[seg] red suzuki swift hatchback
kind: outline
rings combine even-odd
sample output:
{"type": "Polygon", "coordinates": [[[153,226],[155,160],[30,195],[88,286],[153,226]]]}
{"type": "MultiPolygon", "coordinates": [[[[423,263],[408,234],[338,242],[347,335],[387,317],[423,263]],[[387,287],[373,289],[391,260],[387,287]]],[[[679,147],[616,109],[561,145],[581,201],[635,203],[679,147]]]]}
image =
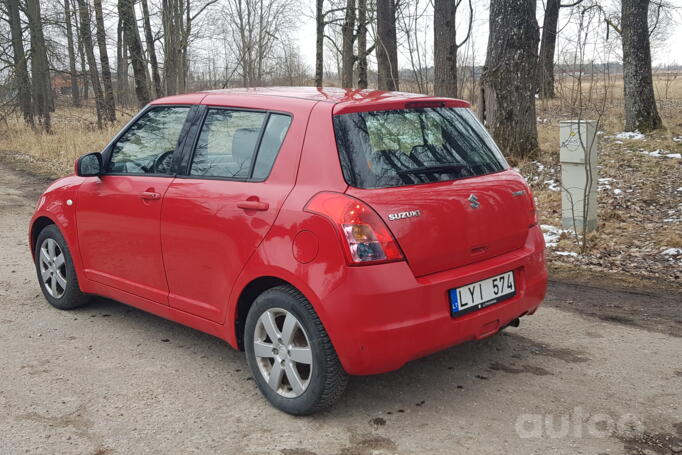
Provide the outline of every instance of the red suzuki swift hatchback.
{"type": "Polygon", "coordinates": [[[331,405],[343,393],[348,377],[393,371],[411,360],[463,342],[487,337],[535,312],[544,298],[547,276],[544,261],[544,243],[530,190],[519,173],[511,170],[495,144],[464,101],[392,92],[302,88],[272,88],[213,91],[162,98],[146,106],[101,152],[86,155],[77,160],[75,174],[56,181],[42,195],[30,224],[30,241],[40,286],[49,303],[62,310],[84,305],[92,295],[106,296],[219,337],[244,352],[259,389],[275,407],[292,414],[307,414],[331,405]]]}

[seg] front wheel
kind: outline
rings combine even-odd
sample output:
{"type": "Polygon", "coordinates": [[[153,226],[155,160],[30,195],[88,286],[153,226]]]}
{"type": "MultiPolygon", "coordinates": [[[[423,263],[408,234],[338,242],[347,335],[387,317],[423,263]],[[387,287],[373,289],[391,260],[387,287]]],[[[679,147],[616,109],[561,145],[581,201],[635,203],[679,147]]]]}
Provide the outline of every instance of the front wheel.
{"type": "Polygon", "coordinates": [[[256,299],[247,316],[244,339],[247,360],[258,387],[272,405],[285,412],[296,415],[307,415],[331,406],[343,394],[349,378],[341,365],[327,334],[312,306],[294,287],[283,285],[267,290],[256,299]]]}
{"type": "Polygon", "coordinates": [[[90,296],[81,292],[70,252],[62,234],[55,225],[48,225],[38,235],[35,247],[34,258],[38,278],[43,294],[50,304],[56,308],[63,310],[73,309],[86,304],[90,300],[90,296]]]}

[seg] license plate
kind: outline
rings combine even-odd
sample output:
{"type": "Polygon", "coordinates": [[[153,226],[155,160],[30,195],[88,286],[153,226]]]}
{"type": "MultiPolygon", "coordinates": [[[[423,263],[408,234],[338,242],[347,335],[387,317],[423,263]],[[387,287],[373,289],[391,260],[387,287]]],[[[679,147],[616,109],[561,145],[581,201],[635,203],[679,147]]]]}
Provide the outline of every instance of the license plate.
{"type": "Polygon", "coordinates": [[[510,271],[505,273],[457,288],[449,290],[451,313],[452,317],[459,316],[488,306],[509,298],[515,295],[514,273],[510,271]]]}

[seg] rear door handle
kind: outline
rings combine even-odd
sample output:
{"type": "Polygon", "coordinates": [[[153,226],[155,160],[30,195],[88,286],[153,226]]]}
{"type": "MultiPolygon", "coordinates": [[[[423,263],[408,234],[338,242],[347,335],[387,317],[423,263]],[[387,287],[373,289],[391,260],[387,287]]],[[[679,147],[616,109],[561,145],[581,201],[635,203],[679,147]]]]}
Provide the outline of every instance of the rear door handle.
{"type": "Polygon", "coordinates": [[[146,191],[141,193],[141,194],[142,199],[149,200],[157,200],[161,198],[161,197],[160,193],[155,192],[151,191],[146,191]]]}
{"type": "Polygon", "coordinates": [[[263,211],[268,210],[269,206],[268,203],[255,200],[247,200],[243,201],[237,202],[237,206],[245,210],[254,210],[263,211]]]}

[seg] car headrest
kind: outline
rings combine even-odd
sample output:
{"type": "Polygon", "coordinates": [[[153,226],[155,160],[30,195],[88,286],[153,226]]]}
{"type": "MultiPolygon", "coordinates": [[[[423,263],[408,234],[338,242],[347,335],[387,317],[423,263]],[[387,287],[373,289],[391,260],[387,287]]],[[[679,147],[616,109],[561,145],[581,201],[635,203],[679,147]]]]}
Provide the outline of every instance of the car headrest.
{"type": "Polygon", "coordinates": [[[242,163],[251,159],[258,137],[259,129],[255,128],[240,128],[235,131],[232,143],[232,155],[235,163],[242,163]]]}

